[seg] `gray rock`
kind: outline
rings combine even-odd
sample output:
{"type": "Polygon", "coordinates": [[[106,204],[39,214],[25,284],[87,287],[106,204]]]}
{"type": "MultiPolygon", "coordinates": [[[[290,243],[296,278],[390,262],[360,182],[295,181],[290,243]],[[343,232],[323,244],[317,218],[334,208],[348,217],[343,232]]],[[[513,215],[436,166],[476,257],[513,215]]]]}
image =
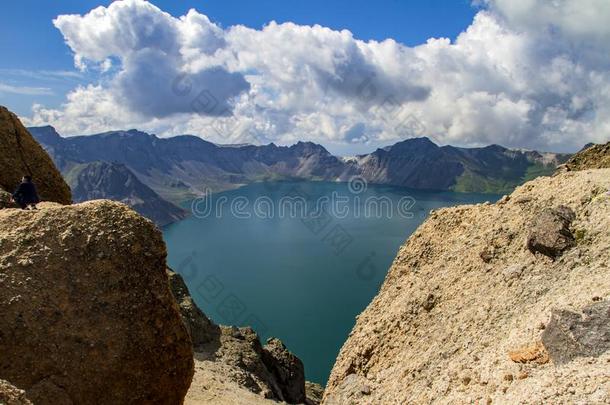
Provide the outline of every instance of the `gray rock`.
{"type": "Polygon", "coordinates": [[[597,357],[610,349],[610,300],[596,302],[584,308],[580,314],[567,310],[552,310],[551,320],[542,334],[542,341],[554,363],[559,364],[566,363],[577,357],[589,356],[597,357]]]}
{"type": "MultiPolygon", "coordinates": [[[[290,352],[279,339],[268,339],[267,345],[263,347],[257,334],[251,327],[221,326],[215,324],[199,309],[193,300],[182,277],[168,268],[167,272],[171,290],[178,304],[184,322],[191,336],[197,357],[225,365],[225,378],[233,381],[243,388],[269,399],[291,403],[299,403],[316,404],[315,399],[306,401],[305,392],[304,367],[300,359],[290,352]]],[[[316,390],[311,390],[314,395],[316,390]]]]}
{"type": "Polygon", "coordinates": [[[554,259],[558,257],[565,251],[575,245],[575,238],[569,228],[572,222],[575,218],[575,214],[569,207],[562,206],[552,209],[545,209],[536,218],[533,224],[527,239],[527,247],[533,253],[538,252],[554,259]]]}
{"type": "Polygon", "coordinates": [[[371,395],[372,391],[370,386],[370,382],[365,377],[355,374],[349,374],[341,381],[340,388],[329,393],[327,390],[325,393],[324,404],[333,405],[353,404],[370,403],[375,403],[371,401],[363,399],[365,397],[371,395]]]}
{"type": "Polygon", "coordinates": [[[284,344],[278,338],[270,338],[264,347],[262,359],[267,368],[275,378],[282,392],[285,401],[295,404],[304,403],[306,399],[305,390],[305,382],[304,367],[302,361],[288,350],[284,344]]]}
{"type": "Polygon", "coordinates": [[[193,342],[193,347],[197,350],[199,347],[216,339],[217,340],[220,333],[220,328],[211,321],[200,309],[194,302],[186,285],[181,275],[168,268],[166,270],[170,284],[170,288],[175,299],[179,306],[181,315],[193,342]]]}
{"type": "Polygon", "coordinates": [[[188,214],[185,210],[161,198],[153,189],[141,182],[135,174],[123,164],[112,162],[101,162],[97,161],[70,166],[62,172],[67,179],[72,190],[74,201],[79,202],[100,199],[108,199],[125,203],[137,212],[155,222],[158,226],[162,227],[185,218],[188,214]]]}

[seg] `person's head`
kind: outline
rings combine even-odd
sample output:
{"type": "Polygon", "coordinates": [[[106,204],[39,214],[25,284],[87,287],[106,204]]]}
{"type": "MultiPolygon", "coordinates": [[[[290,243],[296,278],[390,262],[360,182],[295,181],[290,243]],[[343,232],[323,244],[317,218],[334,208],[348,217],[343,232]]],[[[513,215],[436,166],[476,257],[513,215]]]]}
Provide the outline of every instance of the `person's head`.
{"type": "Polygon", "coordinates": [[[32,176],[28,175],[25,175],[24,177],[23,175],[22,182],[26,182],[28,183],[32,182],[32,176]]]}

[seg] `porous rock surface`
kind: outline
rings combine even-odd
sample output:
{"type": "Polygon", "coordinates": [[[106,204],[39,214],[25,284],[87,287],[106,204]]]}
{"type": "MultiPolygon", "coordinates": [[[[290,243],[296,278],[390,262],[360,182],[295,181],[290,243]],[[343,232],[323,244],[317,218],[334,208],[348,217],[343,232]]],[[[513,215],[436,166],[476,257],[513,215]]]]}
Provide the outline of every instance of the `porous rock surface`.
{"type": "Polygon", "coordinates": [[[535,219],[531,226],[527,241],[528,249],[534,253],[538,252],[552,258],[558,257],[566,250],[572,247],[575,243],[575,238],[570,229],[570,226],[575,217],[574,212],[569,208],[564,206],[560,206],[556,208],[549,208],[542,211],[535,219]]]}
{"type": "Polygon", "coordinates": [[[153,224],[122,204],[108,201],[95,201],[71,206],[43,203],[36,212],[5,208],[0,212],[0,377],[25,390],[28,398],[36,404],[135,403],[181,404],[188,389],[193,372],[193,353],[191,341],[170,291],[165,268],[166,251],[161,235],[153,224]]]}
{"type": "Polygon", "coordinates": [[[447,208],[435,211],[401,248],[378,295],[359,317],[334,366],[325,394],[324,404],[336,404],[525,403],[610,403],[610,353],[608,341],[608,304],[610,293],[610,169],[565,172],[551,178],[543,177],[527,183],[497,203],[447,208]],[[555,259],[527,248],[528,236],[541,213],[561,206],[569,208],[575,215],[568,228],[575,235],[574,244],[555,259]]]}
{"type": "Polygon", "coordinates": [[[570,310],[552,310],[551,320],[542,334],[542,342],[552,360],[558,364],[566,363],[577,357],[597,357],[610,349],[610,300],[603,300],[596,296],[596,302],[583,308],[581,312],[574,312],[570,310]]]}
{"type": "Polygon", "coordinates": [[[25,391],[19,389],[8,382],[0,379],[0,404],[5,405],[32,405],[32,403],[25,395],[25,391]]]}
{"type": "Polygon", "coordinates": [[[16,188],[24,175],[32,175],[41,200],[67,204],[72,202],[70,188],[64,180],[47,153],[36,141],[15,115],[4,107],[0,105],[0,188],[12,193],[16,188]]]}

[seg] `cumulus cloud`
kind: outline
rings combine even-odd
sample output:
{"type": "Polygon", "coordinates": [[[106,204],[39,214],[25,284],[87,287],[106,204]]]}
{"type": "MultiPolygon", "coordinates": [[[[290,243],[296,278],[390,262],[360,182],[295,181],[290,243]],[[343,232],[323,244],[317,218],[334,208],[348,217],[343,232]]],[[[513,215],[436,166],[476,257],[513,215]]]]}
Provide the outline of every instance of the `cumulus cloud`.
{"type": "Polygon", "coordinates": [[[323,27],[271,22],[260,30],[238,25],[223,29],[198,11],[190,10],[185,16],[173,17],[145,0],[121,0],[83,15],[59,16],[54,22],[74,53],[75,65],[81,69],[98,69],[100,81],[76,88],[58,110],[35,105],[30,124],[51,123],[67,134],[80,134],[120,128],[135,127],[164,135],[191,133],[218,142],[290,143],[299,140],[311,140],[328,144],[369,144],[373,147],[413,136],[429,135],[441,143],[469,146],[496,143],[508,146],[573,151],[589,141],[600,142],[610,138],[610,46],[605,39],[610,35],[610,7],[606,0],[479,0],[482,7],[469,27],[454,40],[433,38],[418,46],[408,47],[391,39],[379,42],[358,40],[348,30],[338,31],[323,27]]]}
{"type": "MultiPolygon", "coordinates": [[[[84,15],[63,15],[54,20],[54,24],[61,32],[75,55],[75,64],[84,71],[93,62],[103,73],[112,69],[112,58],[118,59],[121,68],[106,87],[110,97],[134,114],[146,118],[161,118],[180,113],[193,113],[193,102],[176,90],[173,84],[178,77],[199,84],[212,93],[218,106],[214,109],[201,111],[210,115],[225,115],[231,112],[230,99],[249,89],[249,84],[240,73],[227,71],[223,65],[212,60],[201,63],[195,68],[189,68],[191,58],[211,54],[224,45],[221,30],[210,22],[206,17],[193,11],[181,19],[176,19],[153,5],[142,0],[113,2],[108,8],[99,7],[84,15]]],[[[88,92],[80,92],[86,96],[88,92]]]]}

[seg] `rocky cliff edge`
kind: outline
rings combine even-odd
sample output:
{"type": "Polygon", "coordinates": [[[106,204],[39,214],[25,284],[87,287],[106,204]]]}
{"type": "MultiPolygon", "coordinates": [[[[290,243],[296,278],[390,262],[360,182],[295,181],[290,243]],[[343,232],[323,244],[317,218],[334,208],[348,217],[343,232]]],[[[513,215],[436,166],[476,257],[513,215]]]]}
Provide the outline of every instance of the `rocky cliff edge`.
{"type": "Polygon", "coordinates": [[[400,250],[379,293],[358,319],[334,366],[325,394],[325,404],[516,403],[610,403],[610,174],[610,168],[563,173],[530,181],[495,204],[453,207],[434,211],[400,250]]]}

